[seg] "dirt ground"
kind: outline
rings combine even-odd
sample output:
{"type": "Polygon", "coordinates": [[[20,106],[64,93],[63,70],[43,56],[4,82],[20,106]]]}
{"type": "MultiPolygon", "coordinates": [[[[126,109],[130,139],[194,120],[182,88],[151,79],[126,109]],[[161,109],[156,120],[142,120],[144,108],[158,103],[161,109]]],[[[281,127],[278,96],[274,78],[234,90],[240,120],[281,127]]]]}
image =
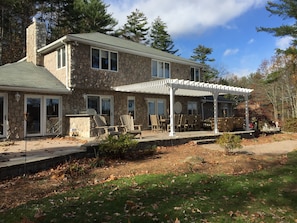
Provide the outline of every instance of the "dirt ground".
{"type": "Polygon", "coordinates": [[[136,160],[100,160],[100,167],[94,168],[94,160],[89,159],[77,160],[61,165],[53,169],[0,182],[0,201],[0,212],[7,210],[32,200],[38,199],[88,185],[93,185],[109,181],[115,180],[122,177],[130,177],[141,174],[191,173],[218,174],[238,175],[260,170],[274,166],[286,164],[287,158],[287,151],[275,153],[269,151],[266,153],[248,152],[245,148],[261,147],[265,148],[280,147],[275,143],[285,141],[286,145],[293,145],[297,147],[297,134],[279,134],[275,135],[261,136],[259,138],[242,140],[243,149],[231,155],[225,155],[224,151],[218,148],[216,144],[198,145],[193,141],[183,145],[164,147],[158,147],[155,153],[144,156],[136,160]]]}

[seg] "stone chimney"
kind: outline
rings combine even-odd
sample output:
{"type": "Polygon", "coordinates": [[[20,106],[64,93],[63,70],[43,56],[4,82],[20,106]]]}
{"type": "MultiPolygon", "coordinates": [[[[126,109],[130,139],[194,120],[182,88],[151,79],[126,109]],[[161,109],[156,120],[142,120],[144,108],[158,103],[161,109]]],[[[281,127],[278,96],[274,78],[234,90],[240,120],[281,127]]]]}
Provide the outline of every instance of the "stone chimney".
{"type": "Polygon", "coordinates": [[[37,50],[45,46],[46,45],[46,41],[47,33],[45,23],[41,23],[37,22],[35,18],[33,18],[33,23],[27,28],[26,33],[27,38],[26,41],[26,46],[27,62],[31,62],[35,64],[35,65],[39,65],[42,66],[43,64],[43,60],[42,55],[37,54],[37,50]]]}

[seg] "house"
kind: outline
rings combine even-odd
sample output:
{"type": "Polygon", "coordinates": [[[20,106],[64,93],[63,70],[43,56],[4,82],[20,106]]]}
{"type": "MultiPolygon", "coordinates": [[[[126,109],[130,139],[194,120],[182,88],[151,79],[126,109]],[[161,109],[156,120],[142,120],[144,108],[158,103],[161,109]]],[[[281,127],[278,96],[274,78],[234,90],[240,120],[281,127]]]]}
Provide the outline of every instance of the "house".
{"type": "MultiPolygon", "coordinates": [[[[34,21],[27,29],[27,57],[18,62],[0,66],[0,138],[21,138],[35,136],[78,134],[84,137],[91,137],[96,135],[95,127],[91,117],[94,112],[105,116],[110,125],[119,124],[119,117],[123,114],[132,114],[137,124],[141,124],[144,129],[149,128],[149,114],[169,115],[171,128],[173,123],[173,113],[177,112],[201,115],[204,101],[202,97],[213,96],[214,112],[209,112],[214,116],[215,120],[222,115],[224,109],[230,110],[232,106],[218,104],[218,96],[222,94],[236,94],[243,95],[247,98],[252,90],[200,82],[201,78],[200,73],[202,65],[186,59],[136,43],[118,38],[98,33],[72,34],[67,35],[47,45],[45,24],[34,21]]],[[[170,135],[174,135],[174,128],[171,129],[170,135]]],[[[248,109],[245,116],[248,122],[248,109]]]]}

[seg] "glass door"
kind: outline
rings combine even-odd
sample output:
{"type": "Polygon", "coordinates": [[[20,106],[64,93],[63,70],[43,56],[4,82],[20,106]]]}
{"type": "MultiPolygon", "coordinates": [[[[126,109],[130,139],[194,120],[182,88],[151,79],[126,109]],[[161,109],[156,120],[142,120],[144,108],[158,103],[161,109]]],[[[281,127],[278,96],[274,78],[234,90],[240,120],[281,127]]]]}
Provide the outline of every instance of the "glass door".
{"type": "Polygon", "coordinates": [[[41,133],[41,97],[27,97],[26,100],[26,112],[25,110],[26,118],[26,135],[40,135],[41,133]]]}
{"type": "Polygon", "coordinates": [[[26,136],[55,135],[59,135],[62,133],[61,102],[61,97],[57,96],[43,96],[27,95],[25,101],[25,112],[26,116],[25,129],[26,136]]]}
{"type": "Polygon", "coordinates": [[[101,115],[103,115],[106,119],[108,125],[112,125],[114,124],[113,115],[112,105],[112,101],[111,97],[103,97],[102,95],[101,100],[101,115]]]}
{"type": "Polygon", "coordinates": [[[7,114],[7,95],[5,94],[0,94],[0,137],[5,137],[7,134],[7,124],[6,120],[7,114]]]}
{"type": "Polygon", "coordinates": [[[60,107],[60,98],[49,97],[45,99],[46,113],[46,130],[45,128],[46,134],[53,134],[58,135],[62,133],[62,122],[60,112],[61,114],[60,107]]]}

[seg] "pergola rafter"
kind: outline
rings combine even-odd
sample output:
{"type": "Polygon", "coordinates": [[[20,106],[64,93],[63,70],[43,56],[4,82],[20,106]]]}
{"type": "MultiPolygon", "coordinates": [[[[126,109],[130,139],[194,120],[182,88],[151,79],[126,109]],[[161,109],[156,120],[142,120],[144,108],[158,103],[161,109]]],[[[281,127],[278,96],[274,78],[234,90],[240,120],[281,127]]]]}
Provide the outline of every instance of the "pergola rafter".
{"type": "Polygon", "coordinates": [[[159,80],[139,83],[133,84],[114,87],[112,88],[116,91],[127,92],[144,93],[155,94],[170,95],[170,131],[169,135],[173,137],[175,133],[174,126],[174,111],[173,113],[174,97],[175,95],[182,96],[199,97],[204,96],[208,96],[212,95],[214,98],[214,119],[215,125],[214,132],[218,134],[218,127],[217,123],[218,117],[218,111],[217,113],[218,104],[217,99],[219,95],[229,94],[236,95],[244,95],[246,102],[246,130],[248,130],[249,117],[248,106],[248,95],[254,90],[250,89],[230,86],[201,82],[197,82],[193,81],[176,79],[161,79],[159,80]]]}

